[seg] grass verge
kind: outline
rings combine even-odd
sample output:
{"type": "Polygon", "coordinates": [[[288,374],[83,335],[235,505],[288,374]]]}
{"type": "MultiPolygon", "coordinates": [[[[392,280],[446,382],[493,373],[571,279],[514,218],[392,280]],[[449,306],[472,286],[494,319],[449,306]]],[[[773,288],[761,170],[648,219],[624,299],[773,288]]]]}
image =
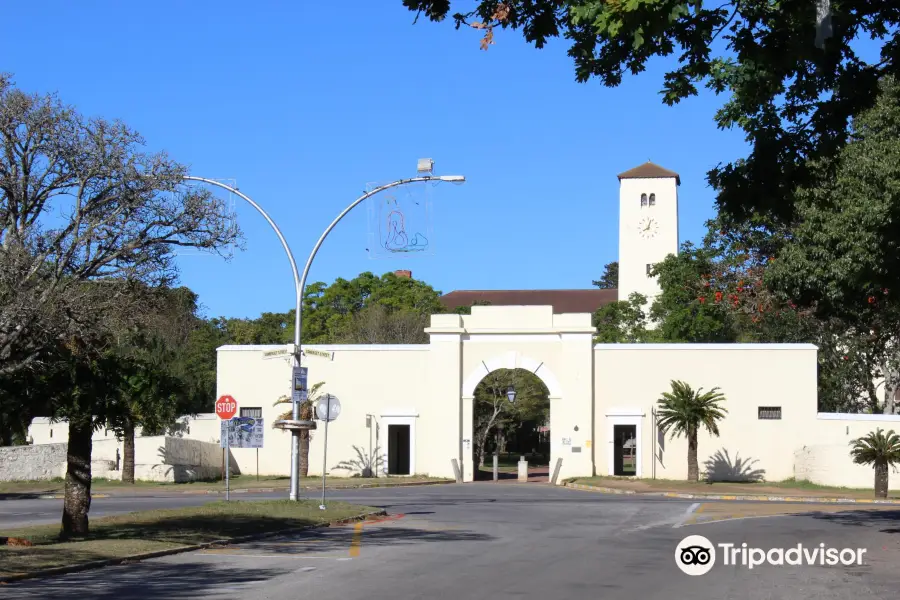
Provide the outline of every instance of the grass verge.
{"type": "MultiPolygon", "coordinates": [[[[689,482],[681,480],[651,479],[639,479],[603,476],[577,478],[570,481],[577,484],[611,488],[639,492],[666,492],[737,495],[767,495],[859,498],[874,498],[874,488],[850,488],[819,485],[808,481],[790,479],[778,482],[689,482]]],[[[900,497],[900,492],[890,491],[887,497],[896,499],[900,497]]]]}
{"type": "Polygon", "coordinates": [[[319,510],[317,501],[276,501],[217,502],[195,507],[137,512],[91,520],[91,534],[84,540],[59,542],[59,525],[38,526],[3,532],[4,536],[26,539],[33,543],[33,547],[18,547],[0,546],[0,577],[33,573],[37,571],[178,548],[222,540],[230,540],[248,535],[274,532],[354,518],[379,509],[337,502],[329,502],[327,510],[319,510]]]}
{"type": "MultiPolygon", "coordinates": [[[[203,491],[224,492],[225,484],[223,480],[207,481],[196,481],[180,483],[137,481],[133,484],[125,484],[118,480],[98,479],[92,480],[92,493],[108,493],[127,492],[131,490],[172,492],[203,491]]],[[[327,487],[333,489],[375,484],[390,484],[436,482],[451,481],[446,479],[421,476],[389,476],[374,478],[348,477],[328,477],[327,487]]],[[[60,494],[64,492],[64,479],[55,479],[48,481],[17,481],[0,483],[0,494],[16,494],[31,495],[60,494]]],[[[238,475],[230,478],[230,490],[236,490],[262,488],[289,489],[290,478],[286,476],[261,476],[257,479],[256,475],[238,475]]],[[[318,489],[321,485],[321,477],[313,475],[303,479],[301,487],[305,489],[318,489]]]]}

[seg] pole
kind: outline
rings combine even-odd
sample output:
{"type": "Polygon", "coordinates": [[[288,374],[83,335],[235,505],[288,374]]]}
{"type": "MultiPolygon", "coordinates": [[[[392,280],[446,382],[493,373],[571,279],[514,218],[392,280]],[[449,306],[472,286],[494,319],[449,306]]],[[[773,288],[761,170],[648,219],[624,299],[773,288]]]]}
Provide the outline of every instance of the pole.
{"type": "Polygon", "coordinates": [[[493,455],[493,481],[498,481],[498,455],[496,451],[493,455]]]}
{"type": "MultiPolygon", "coordinates": [[[[460,176],[422,176],[398,180],[378,187],[360,196],[339,214],[325,230],[318,240],[309,256],[297,285],[297,304],[295,316],[295,332],[294,341],[296,366],[300,366],[302,353],[301,344],[302,320],[302,296],[311,265],[316,255],[327,236],[334,228],[351,210],[370,197],[390,188],[419,182],[436,181],[447,181],[460,183],[466,181],[460,176]]],[[[299,470],[299,430],[292,436],[291,459],[291,486],[290,499],[294,500],[299,498],[300,493],[299,470]]],[[[299,420],[299,403],[293,403],[293,420],[299,420]]],[[[296,276],[296,267],[291,256],[292,265],[296,276]]],[[[274,224],[270,219],[270,224],[274,224]]]]}
{"type": "Polygon", "coordinates": [[[226,435],[225,458],[225,480],[226,502],[230,500],[230,443],[231,421],[230,419],[226,421],[226,435]]]}
{"type": "MultiPolygon", "coordinates": [[[[275,232],[281,243],[288,257],[291,266],[295,291],[295,331],[294,336],[295,358],[295,366],[300,366],[300,341],[302,294],[303,287],[300,282],[299,272],[292,252],[284,236],[272,218],[253,200],[235,188],[214,180],[195,176],[183,176],[183,180],[199,181],[225,189],[246,201],[263,216],[275,232]]],[[[291,455],[292,459],[290,500],[299,500],[299,431],[292,431],[291,455]]],[[[294,402],[292,419],[299,420],[299,405],[294,402]]]]}
{"type": "Polygon", "coordinates": [[[259,480],[259,450],[257,447],[256,452],[256,478],[258,482],[259,480]]]}
{"type": "Polygon", "coordinates": [[[325,501],[326,487],[327,455],[328,427],[330,419],[330,413],[331,395],[326,393],[326,414],[324,438],[323,457],[322,491],[322,501],[320,507],[321,511],[326,509],[325,501]]]}

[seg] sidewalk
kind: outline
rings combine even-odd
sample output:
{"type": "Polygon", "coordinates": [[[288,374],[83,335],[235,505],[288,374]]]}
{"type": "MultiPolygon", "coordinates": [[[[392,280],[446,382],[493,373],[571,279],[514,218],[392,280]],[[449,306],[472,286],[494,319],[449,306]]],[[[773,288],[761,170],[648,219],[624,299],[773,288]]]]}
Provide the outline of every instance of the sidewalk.
{"type": "Polygon", "coordinates": [[[685,499],[714,500],[825,503],[881,504],[900,505],[900,491],[891,491],[888,498],[875,498],[873,490],[826,487],[804,482],[748,483],[695,483],[683,481],[614,478],[606,477],[578,478],[565,484],[570,488],[603,493],[664,497],[685,499]]]}

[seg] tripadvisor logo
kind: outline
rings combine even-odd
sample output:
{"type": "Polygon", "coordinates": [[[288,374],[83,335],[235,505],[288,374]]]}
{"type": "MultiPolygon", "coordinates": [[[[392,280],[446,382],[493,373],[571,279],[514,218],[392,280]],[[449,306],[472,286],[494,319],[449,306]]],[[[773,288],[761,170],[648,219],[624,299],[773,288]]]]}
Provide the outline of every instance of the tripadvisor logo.
{"type": "Polygon", "coordinates": [[[761,548],[751,547],[747,544],[721,543],[715,545],[703,536],[692,535],[685,538],[677,545],[675,552],[675,561],[680,570],[686,574],[696,576],[708,573],[716,563],[718,554],[721,558],[721,564],[725,566],[741,566],[750,569],[763,565],[780,566],[788,565],[835,566],[839,564],[846,566],[863,565],[863,556],[867,550],[862,548],[839,548],[827,547],[823,542],[816,546],[806,547],[801,544],[788,548],[773,548],[766,550],[761,548]]]}

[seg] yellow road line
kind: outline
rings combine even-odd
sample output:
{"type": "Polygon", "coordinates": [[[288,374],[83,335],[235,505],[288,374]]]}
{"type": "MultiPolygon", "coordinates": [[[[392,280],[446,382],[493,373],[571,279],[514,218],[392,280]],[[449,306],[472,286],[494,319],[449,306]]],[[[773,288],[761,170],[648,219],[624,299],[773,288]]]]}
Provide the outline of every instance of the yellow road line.
{"type": "Polygon", "coordinates": [[[350,557],[354,558],[359,556],[360,552],[361,540],[362,536],[363,522],[357,522],[354,527],[354,531],[351,542],[349,553],[350,557]]]}

